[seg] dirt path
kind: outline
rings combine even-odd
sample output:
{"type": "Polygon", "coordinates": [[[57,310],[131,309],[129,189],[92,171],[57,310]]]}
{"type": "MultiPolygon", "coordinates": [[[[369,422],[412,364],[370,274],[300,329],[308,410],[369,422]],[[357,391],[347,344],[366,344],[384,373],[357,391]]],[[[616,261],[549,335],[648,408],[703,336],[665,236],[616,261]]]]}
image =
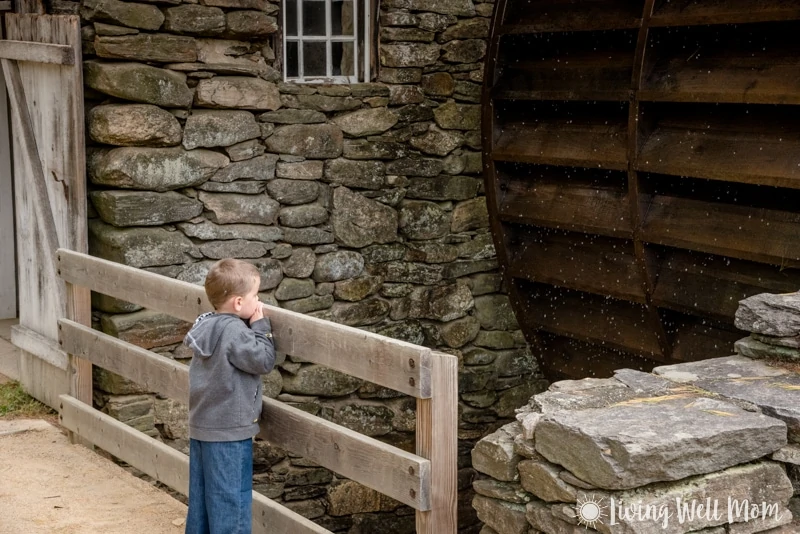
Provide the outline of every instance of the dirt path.
{"type": "Polygon", "coordinates": [[[71,445],[65,435],[57,428],[44,421],[18,420],[0,420],[0,534],[182,534],[186,506],[164,493],[130,474],[112,462],[81,446],[71,445]]]}

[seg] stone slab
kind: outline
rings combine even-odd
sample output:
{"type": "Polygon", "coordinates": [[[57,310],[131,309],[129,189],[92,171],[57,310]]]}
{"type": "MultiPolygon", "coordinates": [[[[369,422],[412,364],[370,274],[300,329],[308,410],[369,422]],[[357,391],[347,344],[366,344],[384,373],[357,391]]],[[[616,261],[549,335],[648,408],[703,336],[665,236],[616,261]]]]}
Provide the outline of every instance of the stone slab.
{"type": "Polygon", "coordinates": [[[594,500],[601,499],[607,506],[605,518],[594,527],[603,534],[681,534],[706,528],[725,526],[728,532],[760,532],[746,527],[758,528],[759,523],[766,529],[791,519],[791,514],[786,505],[792,493],[791,483],[779,464],[772,462],[759,462],[751,464],[736,466],[719,472],[671,483],[615,493],[596,492],[588,496],[594,500]],[[757,508],[759,517],[765,511],[766,521],[753,515],[753,507],[757,508]],[[645,518],[644,514],[649,506],[651,511],[649,518],[645,518]]]}
{"type": "Polygon", "coordinates": [[[773,294],[765,293],[752,296],[740,301],[735,317],[735,326],[740,329],[751,332],[766,335],[780,337],[791,337],[800,335],[800,292],[787,294],[773,294]]]}
{"type": "Polygon", "coordinates": [[[800,375],[783,368],[769,366],[765,362],[738,356],[729,357],[670,366],[657,367],[654,372],[669,379],[690,384],[731,399],[748,402],[758,407],[764,413],[782,420],[787,424],[789,441],[800,442],[800,375]]]}
{"type": "Polygon", "coordinates": [[[634,399],[604,408],[575,411],[560,411],[547,415],[535,428],[535,449],[550,461],[561,465],[583,480],[600,488],[613,489],[628,489],[659,481],[668,481],[716,471],[770,454],[786,445],[786,424],[776,419],[745,411],[729,403],[689,394],[677,394],[665,396],[634,399]]]}
{"type": "Polygon", "coordinates": [[[496,499],[492,499],[481,495],[476,495],[473,500],[473,506],[477,512],[478,518],[484,523],[499,533],[504,534],[527,534],[529,526],[525,516],[525,506],[521,504],[516,504],[496,499]]]}

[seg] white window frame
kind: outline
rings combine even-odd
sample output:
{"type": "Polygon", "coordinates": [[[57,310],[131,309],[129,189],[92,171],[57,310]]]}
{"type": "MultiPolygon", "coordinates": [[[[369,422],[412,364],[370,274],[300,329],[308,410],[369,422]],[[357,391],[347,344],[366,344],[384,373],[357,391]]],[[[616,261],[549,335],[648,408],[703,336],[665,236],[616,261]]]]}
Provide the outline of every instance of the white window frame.
{"type": "Polygon", "coordinates": [[[283,61],[284,81],[298,83],[338,83],[342,84],[367,82],[371,79],[370,66],[370,41],[371,37],[370,26],[370,8],[371,0],[352,0],[353,10],[353,26],[354,30],[352,36],[332,36],[332,0],[284,0],[283,10],[283,61]],[[303,2],[324,2],[326,17],[326,36],[303,36],[303,2]],[[304,42],[322,42],[326,44],[326,76],[304,76],[304,42]],[[354,76],[333,76],[332,46],[334,42],[353,43],[354,76]],[[290,42],[298,43],[298,63],[297,68],[298,76],[288,77],[289,67],[287,61],[287,49],[290,42]],[[362,58],[364,79],[360,81],[359,76],[362,70],[359,59],[358,28],[359,21],[358,12],[359,3],[363,4],[364,13],[363,30],[364,49],[362,58]],[[290,2],[296,2],[297,19],[296,23],[297,35],[287,36],[288,25],[286,21],[287,13],[286,4],[290,2]]]}

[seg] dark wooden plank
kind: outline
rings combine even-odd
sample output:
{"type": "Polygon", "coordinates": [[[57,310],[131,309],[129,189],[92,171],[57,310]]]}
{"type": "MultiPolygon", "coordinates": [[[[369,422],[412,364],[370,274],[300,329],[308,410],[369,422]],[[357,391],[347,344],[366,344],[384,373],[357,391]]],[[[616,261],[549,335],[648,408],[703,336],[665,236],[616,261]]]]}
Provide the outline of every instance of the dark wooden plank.
{"type": "Polygon", "coordinates": [[[763,293],[783,293],[795,291],[800,287],[800,271],[793,269],[781,269],[777,267],[716,256],[709,256],[676,249],[670,249],[665,253],[661,263],[653,298],[654,304],[689,314],[700,315],[732,323],[739,301],[753,295],[763,293]]]}
{"type": "Polygon", "coordinates": [[[778,133],[763,133],[748,131],[744,128],[738,131],[695,128],[687,125],[686,127],[660,127],[646,140],[641,153],[634,164],[638,170],[681,176],[688,176],[779,187],[800,188],[800,135],[789,133],[785,136],[778,133]]]}
{"type": "Polygon", "coordinates": [[[502,34],[511,34],[541,32],[581,31],[604,30],[626,28],[636,28],[640,25],[641,9],[640,3],[627,0],[593,0],[581,2],[558,0],[547,0],[532,2],[511,2],[501,30],[502,34]]]}
{"type": "Polygon", "coordinates": [[[683,29],[672,28],[653,32],[647,52],[651,59],[649,72],[638,96],[641,100],[652,101],[800,104],[800,42],[796,39],[797,27],[795,23],[750,25],[744,39],[743,28],[738,26],[706,27],[683,29]]]}
{"type": "MultiPolygon", "coordinates": [[[[493,98],[497,100],[543,100],[584,101],[588,100],[599,101],[627,101],[630,96],[630,90],[626,89],[618,90],[567,89],[555,90],[527,89],[519,88],[529,82],[515,82],[498,86],[493,93],[493,98]]],[[[530,87],[535,87],[534,83],[530,83],[530,87]]]]}
{"type": "Polygon", "coordinates": [[[632,242],[587,235],[542,232],[518,240],[514,248],[519,252],[510,267],[510,274],[515,277],[538,282],[641,303],[645,303],[645,295],[640,271],[636,263],[632,242]]]}
{"type": "Polygon", "coordinates": [[[665,357],[662,353],[657,337],[648,324],[648,316],[645,307],[623,301],[535,284],[517,282],[523,300],[521,304],[527,311],[521,321],[536,329],[592,343],[598,343],[608,347],[641,355],[657,361],[664,361],[665,357]]]}
{"type": "Polygon", "coordinates": [[[521,99],[628,101],[630,94],[630,84],[634,54],[632,32],[597,35],[593,33],[583,34],[586,38],[581,39],[573,34],[541,35],[518,37],[506,43],[504,49],[502,77],[492,93],[495,99],[521,99]]]}
{"type": "Polygon", "coordinates": [[[523,181],[521,178],[506,181],[500,200],[499,213],[500,219],[507,222],[534,225],[624,238],[632,236],[627,194],[624,189],[615,185],[591,184],[584,182],[569,183],[548,179],[523,181]]]}
{"type": "Polygon", "coordinates": [[[697,361],[712,358],[732,355],[735,341],[746,336],[747,332],[738,331],[732,325],[706,319],[668,312],[664,312],[666,322],[671,331],[671,338],[674,346],[673,359],[680,361],[697,361]]]}
{"type": "Polygon", "coordinates": [[[587,343],[560,336],[545,334],[542,338],[542,347],[540,357],[542,366],[548,375],[562,379],[579,379],[588,377],[601,378],[612,378],[615,370],[626,368],[648,372],[662,363],[623,351],[612,350],[599,344],[587,343]]]}
{"type": "Polygon", "coordinates": [[[667,26],[679,26],[717,24],[730,24],[793,20],[800,19],[800,1],[796,0],[671,0],[663,3],[654,13],[650,22],[652,27],[667,26]]]}
{"type": "Polygon", "coordinates": [[[542,164],[561,165],[619,170],[627,170],[626,147],[627,138],[626,125],[623,121],[598,120],[588,121],[566,116],[560,119],[543,119],[538,121],[510,122],[503,125],[502,130],[492,155],[495,161],[503,161],[542,164]]]}
{"type": "Polygon", "coordinates": [[[702,201],[670,196],[657,195],[652,198],[642,230],[642,238],[647,242],[786,267],[800,267],[800,213],[779,210],[757,209],[740,205],[702,201]]]}

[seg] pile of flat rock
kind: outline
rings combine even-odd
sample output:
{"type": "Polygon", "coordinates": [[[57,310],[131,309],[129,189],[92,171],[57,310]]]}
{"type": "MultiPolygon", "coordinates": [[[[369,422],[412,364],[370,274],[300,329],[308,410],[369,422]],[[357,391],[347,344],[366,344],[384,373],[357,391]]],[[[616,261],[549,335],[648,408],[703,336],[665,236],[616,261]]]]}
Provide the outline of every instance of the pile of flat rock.
{"type": "MultiPolygon", "coordinates": [[[[800,375],[796,365],[736,356],[658,367],[650,374],[623,368],[612,378],[557,382],[517,411],[517,420],[481,440],[472,451],[473,468],[488,477],[474,481],[474,508],[485,525],[481,534],[575,534],[595,531],[607,534],[754,534],[800,534],[800,375]]],[[[769,336],[784,343],[800,334],[800,311],[786,305],[781,313],[776,306],[756,307],[751,299],[737,315],[738,325],[761,330],[759,339],[769,336]],[[794,327],[769,329],[768,322],[790,325],[785,315],[794,315],[794,327]]],[[[799,297],[766,295],[760,301],[785,302],[799,297]]]]}
{"type": "Polygon", "coordinates": [[[759,294],[741,301],[736,314],[736,327],[751,332],[751,335],[736,342],[735,351],[739,354],[753,358],[768,358],[800,363],[800,292],[789,294],[759,294]]]}

